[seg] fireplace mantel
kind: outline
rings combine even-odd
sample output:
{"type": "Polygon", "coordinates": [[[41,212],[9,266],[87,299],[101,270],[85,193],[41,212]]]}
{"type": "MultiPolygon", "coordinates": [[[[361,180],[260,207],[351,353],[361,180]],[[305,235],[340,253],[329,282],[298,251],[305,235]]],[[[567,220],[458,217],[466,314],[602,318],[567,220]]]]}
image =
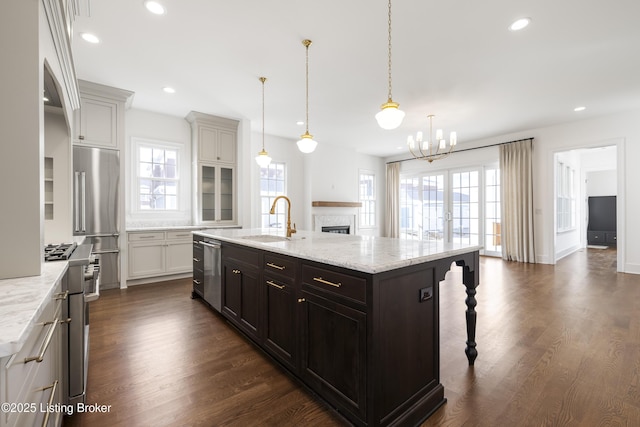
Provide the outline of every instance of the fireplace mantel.
{"type": "Polygon", "coordinates": [[[358,208],[362,206],[362,202],[349,202],[327,201],[312,201],[312,207],[353,207],[358,208]]]}

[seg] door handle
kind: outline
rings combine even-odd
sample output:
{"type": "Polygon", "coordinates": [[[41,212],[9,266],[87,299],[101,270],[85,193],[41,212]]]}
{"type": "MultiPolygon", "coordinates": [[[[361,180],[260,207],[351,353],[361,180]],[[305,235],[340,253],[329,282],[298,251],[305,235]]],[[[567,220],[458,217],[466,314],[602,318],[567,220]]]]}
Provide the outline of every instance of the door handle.
{"type": "Polygon", "coordinates": [[[81,207],[82,218],[81,223],[81,231],[86,233],[86,175],[85,171],[80,173],[81,183],[81,194],[82,196],[81,207]]]}

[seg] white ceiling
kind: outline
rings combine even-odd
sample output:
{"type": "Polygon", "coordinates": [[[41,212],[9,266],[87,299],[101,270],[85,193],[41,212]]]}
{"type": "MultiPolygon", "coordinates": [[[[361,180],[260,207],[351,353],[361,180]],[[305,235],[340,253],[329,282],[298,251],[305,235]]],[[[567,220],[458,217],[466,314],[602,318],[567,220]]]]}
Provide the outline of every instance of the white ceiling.
{"type": "Polygon", "coordinates": [[[393,131],[380,130],[373,117],[387,97],[387,0],[161,0],[168,12],[162,16],[151,15],[140,0],[90,0],[90,16],[79,16],[74,24],[73,52],[78,78],[134,91],[133,107],[183,117],[191,110],[223,116],[251,120],[253,131],[261,132],[261,84],[257,77],[266,76],[266,133],[297,140],[305,128],[295,123],[305,118],[305,49],[301,42],[306,37],[314,42],[310,48],[309,129],[319,144],[350,146],[364,153],[382,156],[397,155],[406,149],[406,136],[427,128],[426,114],[435,114],[434,126],[457,131],[459,143],[622,111],[640,107],[640,0],[500,0],[482,1],[454,0],[396,0],[393,4],[393,98],[407,114],[401,127],[393,131]],[[521,32],[510,32],[507,25],[520,16],[533,18],[530,26],[521,32]],[[92,32],[102,39],[100,44],[90,45],[79,38],[80,32],[92,32]],[[170,96],[162,91],[163,86],[175,87],[176,93],[170,96]],[[572,110],[580,104],[588,108],[579,114],[572,110]]]}

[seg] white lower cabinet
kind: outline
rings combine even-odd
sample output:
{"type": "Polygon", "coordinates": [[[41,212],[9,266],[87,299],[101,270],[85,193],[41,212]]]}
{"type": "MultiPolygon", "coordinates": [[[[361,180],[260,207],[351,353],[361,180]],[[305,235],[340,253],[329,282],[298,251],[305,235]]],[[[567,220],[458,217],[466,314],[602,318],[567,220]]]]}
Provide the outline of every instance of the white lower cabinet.
{"type": "Polygon", "coordinates": [[[53,296],[40,315],[26,341],[18,353],[1,359],[0,386],[0,402],[4,405],[0,415],[0,427],[43,426],[61,426],[63,413],[59,410],[62,399],[62,344],[61,325],[62,307],[61,282],[57,282],[53,296]]]}
{"type": "Polygon", "coordinates": [[[128,232],[128,279],[137,279],[175,274],[188,273],[192,272],[192,234],[188,231],[169,230],[171,231],[137,232],[128,232]]]}

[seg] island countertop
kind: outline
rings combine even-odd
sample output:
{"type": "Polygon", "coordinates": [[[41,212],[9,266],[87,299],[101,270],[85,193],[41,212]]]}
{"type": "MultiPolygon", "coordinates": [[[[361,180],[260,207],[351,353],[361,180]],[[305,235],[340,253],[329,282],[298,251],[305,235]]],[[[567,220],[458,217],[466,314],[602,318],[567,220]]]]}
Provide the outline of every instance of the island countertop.
{"type": "Polygon", "coordinates": [[[64,261],[43,263],[42,275],[0,280],[0,292],[2,299],[0,306],[0,358],[16,353],[20,350],[36,321],[53,294],[56,284],[63,276],[67,270],[68,262],[64,261]]]}
{"type": "Polygon", "coordinates": [[[289,239],[285,238],[284,230],[257,229],[208,229],[192,232],[195,234],[227,242],[246,246],[363,272],[373,274],[480,250],[483,246],[453,243],[431,242],[382,237],[362,236],[300,230],[289,239]]]}

